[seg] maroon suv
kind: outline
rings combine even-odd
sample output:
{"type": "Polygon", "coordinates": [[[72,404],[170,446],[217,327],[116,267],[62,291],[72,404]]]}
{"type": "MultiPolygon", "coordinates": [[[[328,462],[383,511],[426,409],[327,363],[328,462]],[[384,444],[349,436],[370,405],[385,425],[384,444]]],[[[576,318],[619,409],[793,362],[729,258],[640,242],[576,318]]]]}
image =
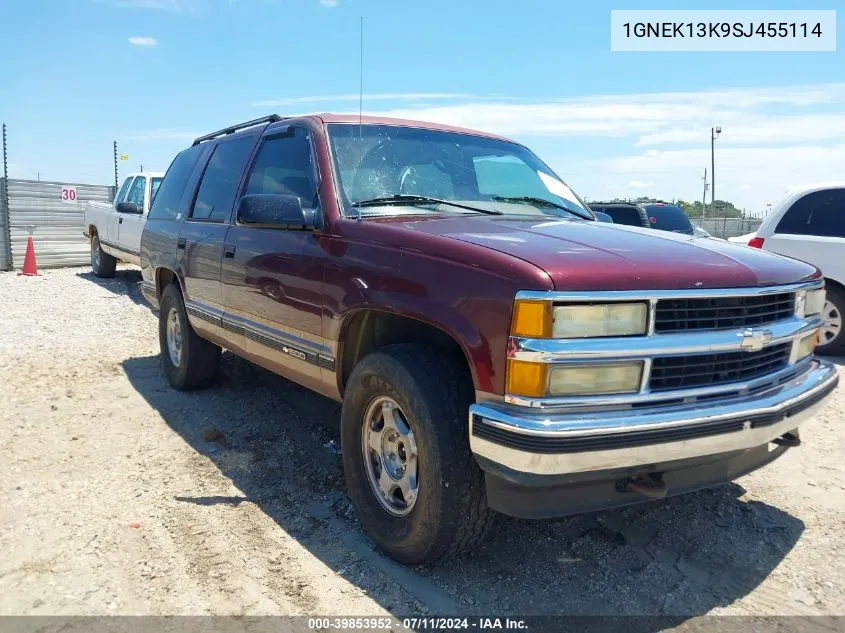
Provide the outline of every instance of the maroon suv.
{"type": "Polygon", "coordinates": [[[433,561],[463,551],[485,536],[497,512],[523,517],[548,517],[638,502],[725,482],[770,462],[800,442],[797,427],[819,407],[838,382],[835,368],[813,356],[824,300],[823,278],[813,266],[725,242],[599,223],[581,199],[525,146],[493,135],[427,123],[352,116],[318,115],[294,118],[266,117],[201,137],[172,161],[144,228],[141,250],[144,295],[159,310],[162,363],[171,384],[178,389],[202,388],[215,380],[222,347],[342,403],[341,440],[348,489],[366,533],[387,553],[406,564],[433,561]]]}

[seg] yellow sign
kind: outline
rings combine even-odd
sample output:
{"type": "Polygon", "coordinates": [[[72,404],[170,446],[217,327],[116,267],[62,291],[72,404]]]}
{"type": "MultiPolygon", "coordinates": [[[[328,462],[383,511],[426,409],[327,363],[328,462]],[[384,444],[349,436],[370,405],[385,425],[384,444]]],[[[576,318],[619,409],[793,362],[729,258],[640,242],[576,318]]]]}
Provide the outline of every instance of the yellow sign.
{"type": "Polygon", "coordinates": [[[127,161],[129,158],[127,154],[121,154],[119,158],[120,158],[121,161],[127,161]]]}

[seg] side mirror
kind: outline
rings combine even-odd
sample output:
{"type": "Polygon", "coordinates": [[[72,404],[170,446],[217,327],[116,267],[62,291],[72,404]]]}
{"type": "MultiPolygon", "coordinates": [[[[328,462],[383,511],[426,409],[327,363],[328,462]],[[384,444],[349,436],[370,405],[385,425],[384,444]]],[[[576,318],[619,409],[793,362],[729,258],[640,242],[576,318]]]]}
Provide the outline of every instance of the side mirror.
{"type": "Polygon", "coordinates": [[[116,208],[119,213],[132,214],[137,214],[139,215],[143,213],[143,209],[138,204],[129,202],[119,202],[116,208]]]}
{"type": "Polygon", "coordinates": [[[611,216],[603,212],[593,211],[597,221],[602,222],[609,223],[613,223],[613,220],[611,216]]]}
{"type": "Polygon", "coordinates": [[[296,196],[279,194],[253,194],[243,196],[239,203],[236,220],[238,224],[259,228],[267,228],[297,230],[309,230],[314,228],[313,210],[303,210],[300,198],[296,196]]]}

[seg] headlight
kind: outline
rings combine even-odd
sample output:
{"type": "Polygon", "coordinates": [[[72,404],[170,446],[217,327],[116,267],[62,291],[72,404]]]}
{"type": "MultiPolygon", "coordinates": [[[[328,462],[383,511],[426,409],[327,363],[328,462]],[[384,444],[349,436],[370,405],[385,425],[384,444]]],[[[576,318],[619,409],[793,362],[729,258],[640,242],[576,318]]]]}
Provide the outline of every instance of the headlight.
{"type": "Polygon", "coordinates": [[[642,361],[551,365],[511,359],[507,367],[506,390],[508,394],[525,397],[566,396],[634,393],[639,391],[642,377],[643,365],[642,361]]]}
{"type": "Polygon", "coordinates": [[[637,362],[567,365],[553,366],[550,372],[549,385],[549,395],[556,396],[565,396],[628,393],[639,391],[642,375],[642,361],[637,362]]]}
{"type": "Polygon", "coordinates": [[[805,358],[813,353],[818,340],[818,331],[810,335],[804,337],[797,342],[794,354],[794,362],[797,362],[805,358]]]}
{"type": "Polygon", "coordinates": [[[642,335],[646,333],[647,307],[646,303],[614,303],[599,305],[576,305],[558,306],[554,308],[552,334],[554,338],[576,338],[642,335]]]}
{"type": "Polygon", "coordinates": [[[804,304],[804,316],[819,314],[823,311],[826,298],[825,288],[822,289],[807,291],[804,304]]]}

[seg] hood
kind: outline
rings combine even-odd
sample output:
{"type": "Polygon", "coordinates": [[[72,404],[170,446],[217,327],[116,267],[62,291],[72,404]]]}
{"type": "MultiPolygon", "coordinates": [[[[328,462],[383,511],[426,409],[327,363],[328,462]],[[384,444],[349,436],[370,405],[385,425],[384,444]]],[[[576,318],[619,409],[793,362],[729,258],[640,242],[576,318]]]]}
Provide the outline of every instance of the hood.
{"type": "Polygon", "coordinates": [[[809,264],[725,241],[649,229],[578,220],[468,216],[464,217],[436,218],[402,222],[405,228],[493,249],[532,263],[549,274],[557,290],[636,290],[749,287],[793,283],[819,277],[819,270],[809,264]]]}

